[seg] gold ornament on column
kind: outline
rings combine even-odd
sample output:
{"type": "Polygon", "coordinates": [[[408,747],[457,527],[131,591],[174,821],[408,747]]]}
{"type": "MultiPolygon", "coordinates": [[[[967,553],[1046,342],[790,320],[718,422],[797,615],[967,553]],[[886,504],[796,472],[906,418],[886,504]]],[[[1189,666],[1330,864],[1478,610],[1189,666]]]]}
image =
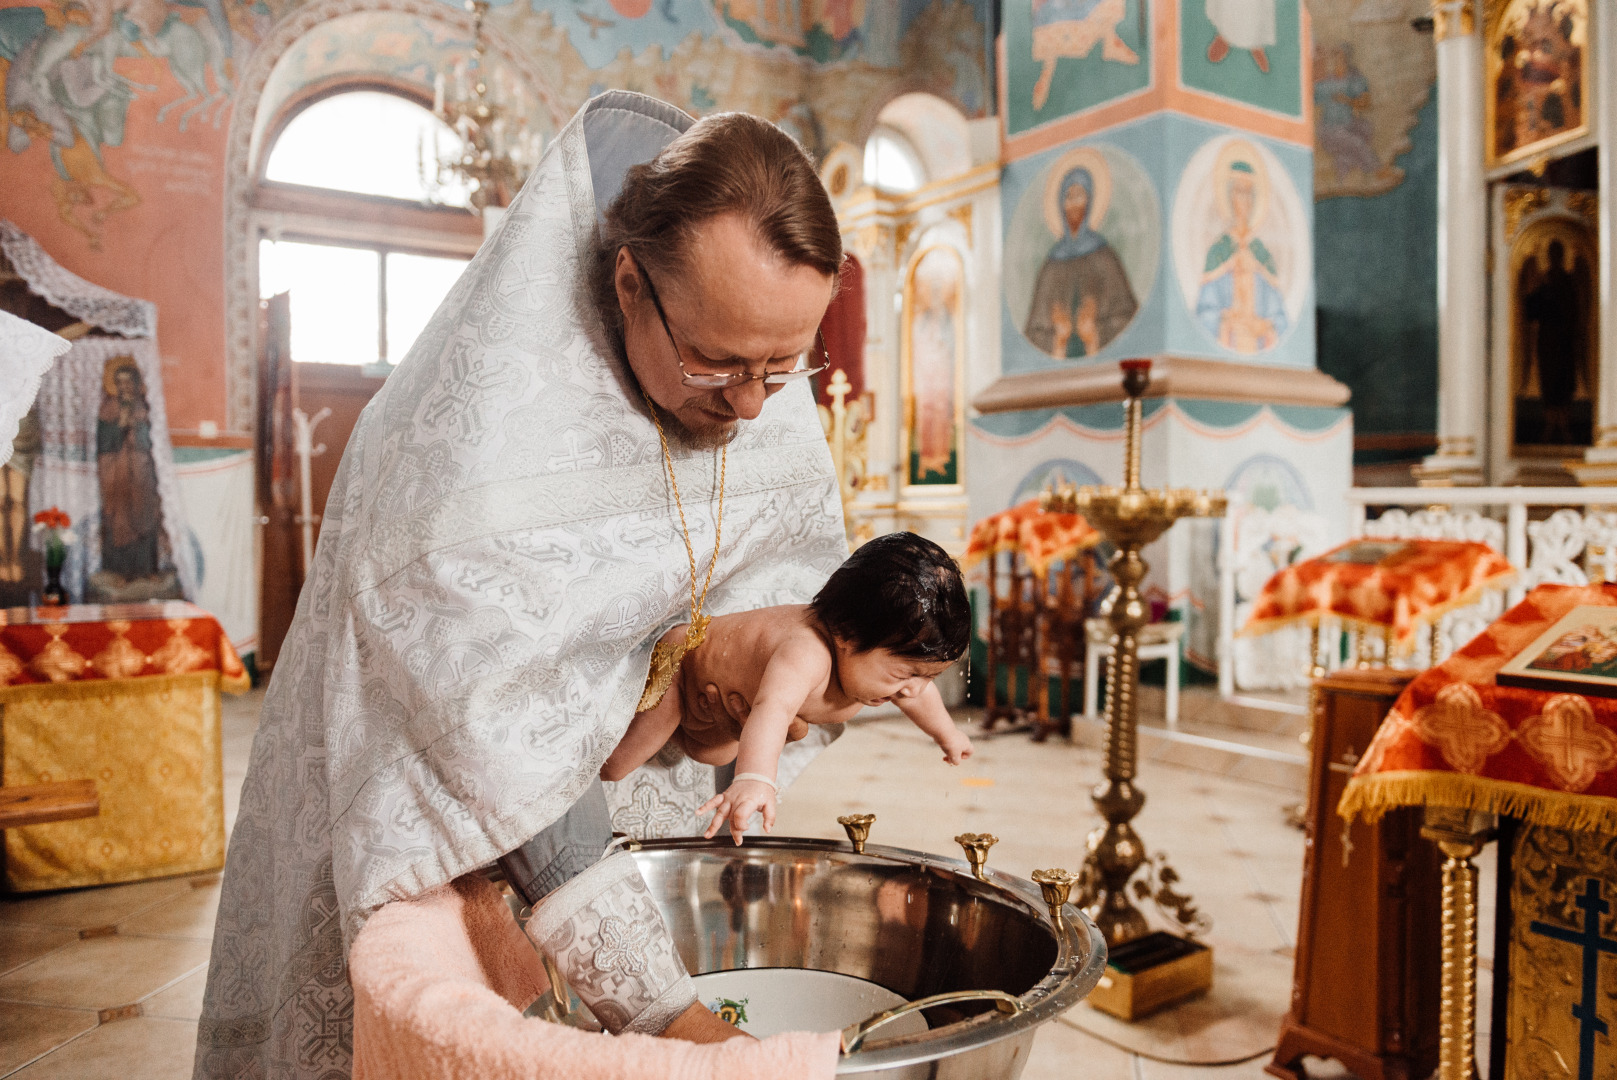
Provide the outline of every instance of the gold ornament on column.
{"type": "Polygon", "coordinates": [[[1432,7],[1435,40],[1441,41],[1452,36],[1466,36],[1476,32],[1474,0],[1434,0],[1432,7]]]}
{"type": "Polygon", "coordinates": [[[876,488],[869,474],[869,433],[874,410],[874,395],[869,390],[850,402],[845,400],[853,388],[844,371],[838,368],[832,374],[825,392],[832,400],[831,405],[817,405],[819,417],[830,448],[849,537],[856,548],[861,541],[857,540],[858,523],[855,518],[854,501],[859,491],[876,488]]]}
{"type": "Polygon", "coordinates": [[[1208,921],[1188,896],[1173,889],[1179,878],[1161,854],[1151,859],[1131,822],[1144,805],[1144,794],[1136,785],[1139,669],[1137,636],[1149,621],[1149,608],[1139,589],[1148,568],[1139,553],[1181,517],[1221,517],[1227,508],[1224,492],[1183,489],[1144,489],[1140,482],[1142,396],[1150,383],[1150,359],[1121,360],[1127,412],[1123,486],[1059,486],[1040,499],[1044,509],[1081,514],[1117,548],[1109,564],[1116,585],[1101,606],[1113,629],[1111,657],[1107,669],[1103,782],[1092,791],[1092,800],[1107,824],[1090,834],[1077,903],[1096,923],[1110,946],[1120,945],[1150,933],[1146,919],[1130,898],[1130,884],[1143,867],[1146,872],[1131,886],[1136,896],[1151,898],[1159,909],[1192,934],[1207,928],[1208,921]]]}
{"type": "Polygon", "coordinates": [[[1473,859],[1496,834],[1494,816],[1444,807],[1426,807],[1422,835],[1436,844],[1443,853],[1441,914],[1442,951],[1438,1080],[1472,1080],[1476,1073],[1475,1045],[1479,907],[1477,897],[1479,874],[1473,859]]]}

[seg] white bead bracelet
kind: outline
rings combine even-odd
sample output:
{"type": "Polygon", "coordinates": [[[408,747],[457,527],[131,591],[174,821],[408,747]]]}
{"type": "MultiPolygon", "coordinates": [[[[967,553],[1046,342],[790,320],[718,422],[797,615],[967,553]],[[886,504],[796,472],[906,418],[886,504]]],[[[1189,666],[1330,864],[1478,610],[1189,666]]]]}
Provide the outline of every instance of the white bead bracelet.
{"type": "Polygon", "coordinates": [[[759,782],[768,786],[777,793],[779,789],[775,781],[761,774],[747,772],[734,775],[732,783],[747,780],[759,782]]]}

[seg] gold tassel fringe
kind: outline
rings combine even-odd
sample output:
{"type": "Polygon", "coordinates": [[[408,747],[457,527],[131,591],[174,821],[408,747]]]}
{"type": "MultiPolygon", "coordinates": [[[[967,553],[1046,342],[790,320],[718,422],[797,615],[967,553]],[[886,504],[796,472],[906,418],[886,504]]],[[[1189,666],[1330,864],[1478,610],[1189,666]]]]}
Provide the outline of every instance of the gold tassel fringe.
{"type": "Polygon", "coordinates": [[[1336,811],[1347,820],[1360,816],[1372,824],[1389,811],[1404,807],[1430,805],[1490,813],[1517,818],[1536,825],[1578,831],[1617,833],[1617,798],[1571,794],[1515,782],[1490,779],[1469,774],[1427,771],[1401,771],[1351,778],[1336,811]]]}

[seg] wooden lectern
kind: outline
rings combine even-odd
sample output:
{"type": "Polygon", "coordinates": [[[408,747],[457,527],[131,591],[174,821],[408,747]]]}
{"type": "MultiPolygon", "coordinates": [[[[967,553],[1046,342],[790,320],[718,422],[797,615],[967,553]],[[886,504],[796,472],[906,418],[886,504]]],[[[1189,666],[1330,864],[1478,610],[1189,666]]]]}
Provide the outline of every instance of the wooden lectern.
{"type": "Polygon", "coordinates": [[[1299,928],[1291,1002],[1268,1073],[1289,1080],[1304,1080],[1303,1055],[1334,1058],[1364,1080],[1411,1080],[1428,1076],[1437,1065],[1440,987],[1440,856],[1435,845],[1421,839],[1419,809],[1396,810],[1372,826],[1359,819],[1349,828],[1335,810],[1354,767],[1399,694],[1416,673],[1379,668],[1341,671],[1318,679],[1314,685],[1310,780],[1299,928]]]}

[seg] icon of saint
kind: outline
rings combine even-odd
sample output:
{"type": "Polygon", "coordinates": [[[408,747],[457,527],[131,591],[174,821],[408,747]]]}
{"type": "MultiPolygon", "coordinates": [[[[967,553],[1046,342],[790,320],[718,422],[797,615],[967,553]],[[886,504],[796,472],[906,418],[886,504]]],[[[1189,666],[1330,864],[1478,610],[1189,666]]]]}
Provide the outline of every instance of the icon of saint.
{"type": "Polygon", "coordinates": [[[1517,379],[1514,395],[1514,441],[1519,446],[1588,446],[1593,440],[1594,361],[1591,351],[1590,305],[1594,292],[1593,262],[1579,244],[1571,247],[1554,233],[1537,255],[1526,260],[1517,276],[1516,295],[1518,329],[1515,342],[1517,379]]]}
{"type": "Polygon", "coordinates": [[[1207,251],[1195,312],[1197,318],[1222,345],[1237,352],[1254,353],[1274,347],[1289,326],[1277,264],[1271,251],[1258,234],[1269,199],[1268,183],[1261,160],[1243,143],[1236,142],[1222,157],[1213,182],[1221,186],[1214,195],[1223,230],[1207,251]]]}
{"type": "Polygon", "coordinates": [[[1132,321],[1139,305],[1120,258],[1104,236],[1091,226],[1098,182],[1091,167],[1078,166],[1063,173],[1056,201],[1063,231],[1039,270],[1025,327],[1027,340],[1049,355],[1063,359],[1093,356],[1108,344],[1132,321]]]}
{"type": "Polygon", "coordinates": [[[957,331],[963,282],[960,260],[951,250],[937,247],[923,256],[915,268],[911,293],[911,390],[914,412],[912,420],[910,484],[958,482],[956,434],[956,379],[959,344],[957,331]]]}

